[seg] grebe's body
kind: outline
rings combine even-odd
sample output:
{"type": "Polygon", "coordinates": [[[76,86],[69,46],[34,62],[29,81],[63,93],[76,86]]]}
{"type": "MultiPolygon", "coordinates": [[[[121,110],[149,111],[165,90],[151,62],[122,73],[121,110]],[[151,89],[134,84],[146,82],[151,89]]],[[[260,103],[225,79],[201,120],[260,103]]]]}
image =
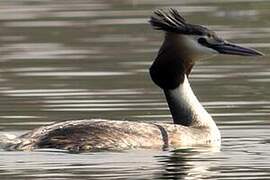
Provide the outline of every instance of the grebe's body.
{"type": "MultiPolygon", "coordinates": [[[[18,139],[16,139],[16,143],[10,144],[9,149],[26,150],[31,150],[39,148],[51,148],[64,149],[72,151],[102,151],[106,150],[115,151],[138,148],[157,149],[170,149],[203,145],[220,147],[220,137],[219,130],[209,114],[205,111],[193,93],[188,82],[187,78],[185,78],[184,83],[167,95],[168,103],[175,98],[179,98],[175,104],[182,102],[176,106],[180,106],[183,105],[187,112],[191,112],[193,121],[188,125],[157,123],[150,123],[123,121],[101,120],[83,120],[69,121],[57,123],[51,125],[38,128],[30,132],[25,134],[18,139]]],[[[190,118],[182,116],[184,122],[190,118]]]]}
{"type": "Polygon", "coordinates": [[[179,125],[158,123],[150,123],[123,121],[101,120],[94,119],[90,120],[77,120],[58,123],[48,126],[41,127],[20,137],[15,144],[10,144],[8,149],[27,150],[27,151],[40,148],[53,148],[69,150],[73,152],[86,151],[119,151],[133,149],[158,149],[162,150],[203,145],[213,145],[218,146],[220,142],[219,136],[214,135],[210,128],[192,127],[187,127],[179,125]]]}
{"type": "Polygon", "coordinates": [[[169,13],[159,10],[155,11],[155,16],[151,17],[150,23],[156,29],[166,31],[165,39],[157,57],[150,68],[150,74],[152,79],[164,92],[175,124],[149,123],[132,122],[122,121],[94,120],[82,120],[61,122],[47,126],[41,127],[21,136],[13,141],[7,146],[11,149],[24,150],[31,150],[37,148],[51,148],[66,149],[74,151],[126,150],[133,148],[146,148],[165,149],[186,147],[202,145],[216,146],[220,146],[220,133],[215,123],[212,118],[198,101],[191,88],[188,81],[188,77],[195,62],[203,57],[215,54],[229,54],[249,56],[263,55],[255,50],[234,45],[227,42],[218,37],[214,32],[202,26],[187,23],[181,15],[175,10],[171,9],[169,13]]]}

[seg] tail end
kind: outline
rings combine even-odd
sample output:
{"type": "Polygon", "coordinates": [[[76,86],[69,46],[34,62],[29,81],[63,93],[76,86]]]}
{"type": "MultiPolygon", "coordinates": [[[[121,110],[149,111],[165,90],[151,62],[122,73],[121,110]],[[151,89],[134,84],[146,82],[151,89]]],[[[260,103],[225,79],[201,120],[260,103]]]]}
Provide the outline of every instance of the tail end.
{"type": "Polygon", "coordinates": [[[21,141],[16,135],[7,133],[0,133],[0,149],[9,150],[15,150],[17,146],[17,145],[21,143],[21,141]]]}

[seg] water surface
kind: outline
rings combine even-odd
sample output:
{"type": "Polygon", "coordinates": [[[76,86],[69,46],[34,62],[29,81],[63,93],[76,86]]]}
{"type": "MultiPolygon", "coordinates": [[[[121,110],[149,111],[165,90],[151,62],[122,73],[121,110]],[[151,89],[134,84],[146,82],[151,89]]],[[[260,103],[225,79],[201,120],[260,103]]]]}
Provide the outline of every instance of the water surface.
{"type": "Polygon", "coordinates": [[[75,1],[67,0],[52,1],[48,0],[2,0],[0,4],[0,125],[1,133],[21,134],[34,128],[54,122],[73,119],[103,118],[110,119],[152,122],[172,122],[162,91],[152,83],[148,73],[148,68],[155,56],[161,43],[163,34],[152,30],[147,21],[154,9],[173,7],[179,9],[186,18],[194,23],[206,25],[228,40],[260,50],[267,55],[262,58],[246,58],[234,56],[220,56],[198,62],[191,76],[191,84],[198,97],[219,126],[222,134],[222,148],[220,152],[213,152],[203,149],[188,149],[175,152],[157,151],[108,152],[77,154],[71,154],[56,150],[42,150],[34,152],[14,152],[0,151],[0,179],[270,179],[270,137],[269,124],[270,110],[270,62],[268,57],[270,44],[270,2],[266,0],[223,0],[219,1],[207,0],[174,1],[144,0],[79,0],[75,1]]]}

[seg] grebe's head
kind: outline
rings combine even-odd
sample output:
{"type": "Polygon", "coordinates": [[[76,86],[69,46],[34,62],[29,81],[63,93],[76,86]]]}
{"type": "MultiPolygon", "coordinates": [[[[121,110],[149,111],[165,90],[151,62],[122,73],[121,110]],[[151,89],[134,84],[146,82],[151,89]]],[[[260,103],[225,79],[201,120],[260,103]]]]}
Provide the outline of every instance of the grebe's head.
{"type": "Polygon", "coordinates": [[[262,56],[262,53],[253,49],[239,46],[228,42],[219,37],[215,32],[203,26],[188,23],[179,13],[176,9],[170,9],[168,13],[162,10],[158,10],[154,11],[155,15],[151,17],[149,23],[155,28],[153,29],[162,30],[166,32],[165,44],[171,48],[175,48],[175,49],[182,58],[190,58],[194,60],[213,55],[218,54],[240,55],[243,56],[262,56]]]}
{"type": "Polygon", "coordinates": [[[188,23],[179,13],[176,9],[169,9],[168,13],[162,10],[155,10],[153,15],[150,19],[150,23],[156,30],[162,30],[166,32],[165,39],[160,49],[157,57],[150,68],[150,73],[153,81],[160,87],[164,89],[173,89],[183,82],[185,74],[188,77],[196,60],[213,56],[213,55],[222,54],[249,56],[262,56],[262,53],[253,49],[239,46],[228,42],[219,37],[215,32],[203,26],[188,23]]]}

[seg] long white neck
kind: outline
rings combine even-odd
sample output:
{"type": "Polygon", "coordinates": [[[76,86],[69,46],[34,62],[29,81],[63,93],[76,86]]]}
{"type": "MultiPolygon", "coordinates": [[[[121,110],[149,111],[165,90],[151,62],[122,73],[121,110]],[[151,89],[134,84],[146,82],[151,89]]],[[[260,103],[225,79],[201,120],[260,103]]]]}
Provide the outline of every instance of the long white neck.
{"type": "Polygon", "coordinates": [[[198,100],[194,94],[192,90],[188,81],[188,79],[185,74],[184,81],[177,88],[169,90],[164,89],[164,90],[169,107],[175,124],[180,124],[185,126],[202,127],[206,127],[215,128],[217,129],[216,125],[212,118],[203,107],[198,100]]]}

